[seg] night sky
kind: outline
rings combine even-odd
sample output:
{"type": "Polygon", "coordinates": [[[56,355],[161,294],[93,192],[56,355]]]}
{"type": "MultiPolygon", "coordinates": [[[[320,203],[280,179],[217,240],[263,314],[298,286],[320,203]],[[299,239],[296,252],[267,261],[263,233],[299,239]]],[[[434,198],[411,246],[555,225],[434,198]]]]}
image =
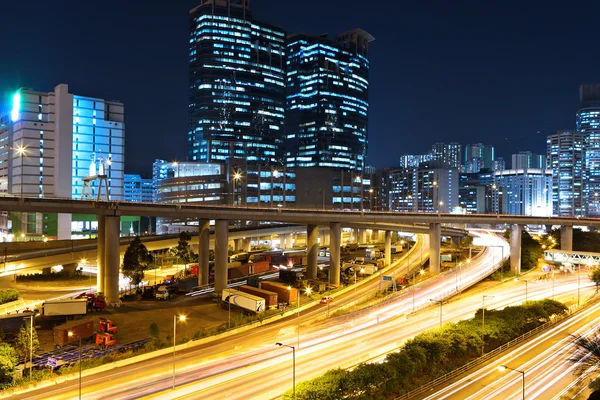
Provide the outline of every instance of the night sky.
{"type": "MultiPolygon", "coordinates": [[[[255,19],[280,25],[290,33],[335,34],[358,26],[377,38],[371,45],[370,113],[368,162],[377,167],[397,165],[400,154],[425,152],[436,141],[457,141],[463,144],[480,142],[496,145],[497,155],[507,158],[522,149],[545,154],[545,136],[558,130],[574,128],[580,82],[600,82],[600,32],[597,18],[600,6],[588,4],[579,8],[551,8],[551,4],[526,2],[517,8],[490,8],[490,2],[414,2],[339,0],[252,0],[252,8],[255,19]]],[[[126,110],[126,171],[149,177],[153,159],[182,160],[187,156],[188,11],[200,2],[193,0],[150,1],[130,0],[91,2],[66,0],[40,1],[5,1],[0,3],[0,35],[3,39],[0,60],[0,78],[1,110],[7,110],[9,95],[21,86],[50,92],[57,83],[68,83],[72,93],[122,101],[126,110]]]]}

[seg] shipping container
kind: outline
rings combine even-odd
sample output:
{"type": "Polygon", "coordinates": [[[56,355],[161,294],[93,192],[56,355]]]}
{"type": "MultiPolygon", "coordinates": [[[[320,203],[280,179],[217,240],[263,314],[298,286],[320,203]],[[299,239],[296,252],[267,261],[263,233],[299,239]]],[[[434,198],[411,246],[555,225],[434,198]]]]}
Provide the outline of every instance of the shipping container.
{"type": "Polygon", "coordinates": [[[82,316],[87,314],[87,299],[72,299],[68,300],[59,300],[45,301],[42,306],[42,315],[49,317],[58,316],[76,316],[80,315],[82,316]]]}
{"type": "Polygon", "coordinates": [[[53,331],[54,343],[57,346],[61,347],[73,342],[78,342],[81,337],[82,342],[89,340],[94,334],[94,327],[93,320],[79,320],[77,321],[73,321],[54,327],[53,331]],[[69,332],[73,332],[71,336],[69,336],[69,332]]]}
{"type": "Polygon", "coordinates": [[[278,294],[275,292],[253,287],[251,286],[244,285],[237,288],[240,290],[240,291],[254,295],[265,299],[267,308],[276,308],[278,304],[278,294]]]}
{"type": "Polygon", "coordinates": [[[286,303],[291,304],[297,302],[298,296],[298,290],[287,285],[282,284],[278,282],[266,281],[262,281],[260,285],[261,289],[274,292],[278,294],[278,301],[282,303],[286,303]]]}

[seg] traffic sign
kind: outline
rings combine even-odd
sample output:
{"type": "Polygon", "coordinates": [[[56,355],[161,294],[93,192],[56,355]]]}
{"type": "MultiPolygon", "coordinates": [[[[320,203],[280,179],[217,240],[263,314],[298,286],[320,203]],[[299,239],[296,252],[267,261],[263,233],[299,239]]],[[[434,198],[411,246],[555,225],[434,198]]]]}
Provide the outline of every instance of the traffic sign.
{"type": "Polygon", "coordinates": [[[47,365],[48,365],[52,367],[56,367],[57,365],[57,360],[56,358],[48,357],[47,365]]]}
{"type": "Polygon", "coordinates": [[[392,281],[392,276],[383,276],[383,280],[386,281],[392,281]]]}

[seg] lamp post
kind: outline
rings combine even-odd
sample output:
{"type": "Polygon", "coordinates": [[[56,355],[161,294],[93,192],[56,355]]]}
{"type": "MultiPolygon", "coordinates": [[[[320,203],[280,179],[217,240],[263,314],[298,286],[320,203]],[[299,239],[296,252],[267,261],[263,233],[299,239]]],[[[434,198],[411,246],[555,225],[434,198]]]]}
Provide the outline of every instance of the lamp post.
{"type": "Polygon", "coordinates": [[[504,259],[504,246],[498,245],[497,245],[486,246],[488,247],[497,247],[501,248],[501,258],[500,262],[501,262],[500,268],[501,278],[501,283],[503,280],[503,269],[502,262],[504,259]]]}
{"type": "Polygon", "coordinates": [[[276,345],[281,347],[281,346],[290,348],[292,349],[293,359],[293,398],[296,399],[295,386],[295,374],[296,376],[295,367],[295,350],[296,350],[294,346],[286,345],[279,342],[277,342],[276,345]]]}
{"type": "Polygon", "coordinates": [[[442,327],[442,309],[443,301],[441,300],[437,300],[429,299],[430,302],[432,302],[436,303],[440,305],[440,327],[442,327]]]}
{"type": "Polygon", "coordinates": [[[24,155],[27,153],[26,148],[27,147],[22,145],[18,145],[15,149],[20,159],[21,172],[20,193],[20,197],[23,198],[24,171],[23,160],[24,155]]]}
{"type": "Polygon", "coordinates": [[[485,327],[485,299],[488,298],[492,298],[495,296],[491,295],[483,295],[482,298],[482,335],[481,354],[483,357],[484,353],[484,347],[485,327]]]}
{"type": "Polygon", "coordinates": [[[172,387],[174,390],[175,386],[175,376],[176,378],[175,369],[175,361],[176,339],[176,331],[177,321],[186,321],[186,316],[184,315],[180,315],[174,314],[173,325],[173,330],[174,334],[173,335],[173,355],[172,376],[172,387]]]}
{"type": "Polygon", "coordinates": [[[30,373],[29,380],[31,383],[32,375],[32,367],[33,347],[33,322],[35,317],[35,313],[32,313],[29,318],[30,318],[30,344],[30,373]]]}
{"type": "Polygon", "coordinates": [[[277,176],[279,172],[277,169],[271,168],[271,207],[273,207],[274,201],[274,178],[276,174],[277,176]]]}
{"type": "Polygon", "coordinates": [[[241,173],[238,171],[236,171],[233,176],[232,186],[233,184],[232,193],[232,205],[235,206],[236,204],[235,197],[236,191],[238,184],[242,177],[241,173]]]}
{"type": "MultiPolygon", "coordinates": [[[[78,353],[79,375],[79,399],[81,399],[82,383],[82,376],[81,355],[81,350],[82,340],[81,335],[78,335],[79,341],[78,353]]],[[[73,331],[68,331],[68,337],[73,337],[74,335],[73,331]]]]}
{"type": "Polygon", "coordinates": [[[506,369],[512,370],[513,371],[518,372],[522,374],[522,399],[525,400],[525,372],[517,369],[511,368],[505,365],[501,365],[497,368],[502,372],[506,369]]]}

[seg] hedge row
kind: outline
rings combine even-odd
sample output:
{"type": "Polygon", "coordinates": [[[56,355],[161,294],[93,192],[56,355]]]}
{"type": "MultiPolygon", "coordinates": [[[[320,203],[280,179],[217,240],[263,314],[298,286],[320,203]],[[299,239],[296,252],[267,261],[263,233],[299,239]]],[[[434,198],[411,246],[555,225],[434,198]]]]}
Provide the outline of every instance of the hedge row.
{"type": "MultiPolygon", "coordinates": [[[[441,327],[423,332],[407,342],[399,351],[389,354],[382,364],[360,364],[350,372],[340,369],[330,370],[320,377],[297,384],[296,395],[297,400],[378,399],[394,398],[429,382],[479,357],[481,350],[481,327],[482,309],[475,313],[474,318],[456,323],[447,323],[441,327]]],[[[519,306],[507,307],[502,310],[485,310],[485,341],[487,352],[549,321],[551,315],[565,313],[567,309],[562,303],[548,299],[539,301],[531,301],[519,306]]],[[[291,389],[284,394],[284,399],[292,400],[293,396],[291,389]]]]}
{"type": "Polygon", "coordinates": [[[90,280],[89,276],[84,276],[78,271],[71,273],[63,270],[58,272],[54,272],[47,274],[37,273],[33,274],[19,275],[18,274],[16,278],[17,282],[49,282],[63,280],[90,280]]]}
{"type": "Polygon", "coordinates": [[[13,289],[8,289],[4,290],[0,290],[0,304],[3,304],[18,300],[20,294],[17,290],[13,289]]]}

